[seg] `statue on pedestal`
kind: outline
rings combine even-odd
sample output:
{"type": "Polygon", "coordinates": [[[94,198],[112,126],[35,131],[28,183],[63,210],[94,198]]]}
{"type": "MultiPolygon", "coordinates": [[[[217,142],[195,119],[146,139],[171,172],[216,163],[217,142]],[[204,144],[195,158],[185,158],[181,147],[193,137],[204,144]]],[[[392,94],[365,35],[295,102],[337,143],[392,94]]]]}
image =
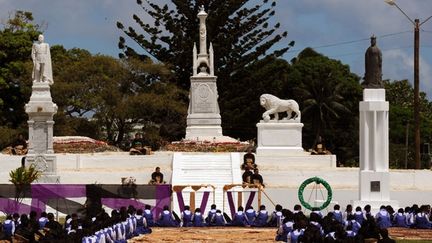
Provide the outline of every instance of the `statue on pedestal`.
{"type": "Polygon", "coordinates": [[[369,88],[378,89],[384,88],[384,85],[382,81],[382,54],[380,50],[376,45],[376,37],[372,35],[371,40],[371,46],[367,50],[365,54],[365,74],[364,81],[361,85],[365,88],[369,88]]]}
{"type": "Polygon", "coordinates": [[[51,61],[50,48],[48,44],[44,42],[44,36],[39,34],[38,38],[38,42],[33,44],[31,56],[33,61],[33,66],[32,77],[34,82],[48,82],[49,84],[53,84],[53,79],[51,61]]]}
{"type": "Polygon", "coordinates": [[[286,112],[288,116],[283,120],[289,120],[291,119],[296,120],[296,119],[300,120],[300,112],[298,103],[294,100],[291,99],[287,100],[283,100],[273,95],[269,94],[264,94],[260,96],[260,105],[266,109],[262,116],[265,122],[270,122],[270,115],[274,115],[274,122],[279,120],[279,113],[286,112]]]}

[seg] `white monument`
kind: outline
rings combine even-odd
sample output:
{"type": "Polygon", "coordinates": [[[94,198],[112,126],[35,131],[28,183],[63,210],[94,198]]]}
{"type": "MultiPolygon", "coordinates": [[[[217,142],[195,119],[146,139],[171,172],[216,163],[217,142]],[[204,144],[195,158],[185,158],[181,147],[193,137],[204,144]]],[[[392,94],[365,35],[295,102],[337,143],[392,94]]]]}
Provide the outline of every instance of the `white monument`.
{"type": "Polygon", "coordinates": [[[25,105],[25,110],[29,117],[28,123],[29,129],[29,145],[27,157],[27,165],[34,164],[38,170],[42,172],[42,176],[39,181],[48,183],[59,182],[59,177],[55,175],[57,171],[56,164],[56,157],[53,148],[53,124],[54,126],[53,116],[57,111],[57,105],[51,101],[50,86],[53,82],[51,63],[50,48],[48,44],[44,43],[44,39],[43,35],[39,35],[38,42],[33,45],[31,55],[33,62],[33,68],[32,77],[33,79],[32,92],[29,103],[25,105]]]}
{"type": "Polygon", "coordinates": [[[376,210],[382,205],[390,205],[397,207],[398,202],[390,200],[389,161],[389,103],[385,99],[385,90],[381,79],[382,75],[382,53],[376,45],[376,39],[373,35],[371,38],[371,45],[367,50],[365,56],[365,80],[361,85],[366,88],[363,91],[363,101],[359,103],[360,119],[360,151],[359,200],[352,202],[356,205],[364,205],[368,204],[376,210]]]}
{"type": "Polygon", "coordinates": [[[217,78],[214,74],[214,57],[213,48],[211,43],[207,54],[206,25],[205,21],[207,17],[207,14],[202,6],[197,16],[198,16],[200,22],[199,33],[200,36],[199,51],[198,55],[195,43],[193,49],[193,76],[191,76],[191,83],[189,97],[189,103],[187,120],[186,137],[187,140],[197,140],[202,141],[206,140],[211,141],[235,141],[234,139],[223,136],[222,132],[220,110],[219,111],[217,86],[216,82],[217,78]]]}
{"type": "Polygon", "coordinates": [[[273,95],[267,94],[263,94],[260,98],[260,104],[267,110],[262,114],[263,119],[257,124],[258,132],[258,137],[257,141],[258,145],[257,150],[257,155],[270,155],[274,156],[295,155],[300,155],[305,153],[302,147],[302,131],[303,123],[301,123],[301,114],[298,103],[294,100],[282,100],[273,95]],[[279,114],[284,112],[288,113],[286,118],[279,119],[279,114]],[[273,119],[270,118],[272,114],[273,119]]]}

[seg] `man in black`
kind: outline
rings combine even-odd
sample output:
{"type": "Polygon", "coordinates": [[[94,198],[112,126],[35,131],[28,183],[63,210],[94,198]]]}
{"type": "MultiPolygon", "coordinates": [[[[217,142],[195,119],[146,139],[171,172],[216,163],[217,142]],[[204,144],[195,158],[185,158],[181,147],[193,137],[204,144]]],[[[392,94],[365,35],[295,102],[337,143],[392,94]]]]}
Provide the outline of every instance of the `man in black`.
{"type": "Polygon", "coordinates": [[[159,183],[156,184],[162,184],[163,182],[163,175],[160,171],[160,167],[156,167],[155,169],[155,173],[154,171],[151,176],[153,182],[154,180],[155,182],[157,181],[157,177],[159,177],[159,183]]]}
{"type": "Polygon", "coordinates": [[[133,155],[146,154],[146,149],[144,146],[144,142],[140,133],[136,133],[134,138],[131,143],[130,154],[133,155]]]}
{"type": "Polygon", "coordinates": [[[247,167],[246,166],[245,171],[242,176],[243,182],[246,183],[252,183],[252,179],[251,178],[253,174],[253,172],[247,167]]]}
{"type": "Polygon", "coordinates": [[[251,180],[253,184],[260,185],[264,186],[263,179],[261,175],[260,176],[259,171],[256,167],[256,169],[254,169],[254,174],[251,176],[251,180]]]}

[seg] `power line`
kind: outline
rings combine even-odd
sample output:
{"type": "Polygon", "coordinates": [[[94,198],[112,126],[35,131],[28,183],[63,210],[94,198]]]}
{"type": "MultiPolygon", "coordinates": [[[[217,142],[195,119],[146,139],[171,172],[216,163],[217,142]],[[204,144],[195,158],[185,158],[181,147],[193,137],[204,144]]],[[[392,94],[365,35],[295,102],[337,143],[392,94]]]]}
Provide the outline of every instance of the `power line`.
{"type": "MultiPolygon", "coordinates": [[[[313,49],[317,49],[331,47],[344,45],[356,43],[365,41],[370,40],[370,37],[366,38],[365,38],[354,40],[341,42],[330,44],[323,45],[319,46],[311,47],[313,49]]],[[[413,31],[401,31],[403,32],[399,32],[388,34],[377,36],[377,38],[385,38],[393,36],[411,32],[413,31]]],[[[298,52],[304,50],[302,49],[297,49],[293,50],[288,50],[287,53],[298,52]]]]}
{"type": "MultiPolygon", "coordinates": [[[[342,54],[334,55],[329,55],[333,58],[336,57],[347,56],[360,54],[364,54],[366,52],[362,51],[358,51],[360,52],[354,52],[342,54]]],[[[413,48],[412,44],[411,46],[407,46],[395,48],[392,48],[382,49],[382,51],[397,50],[411,48],[413,48]]]]}

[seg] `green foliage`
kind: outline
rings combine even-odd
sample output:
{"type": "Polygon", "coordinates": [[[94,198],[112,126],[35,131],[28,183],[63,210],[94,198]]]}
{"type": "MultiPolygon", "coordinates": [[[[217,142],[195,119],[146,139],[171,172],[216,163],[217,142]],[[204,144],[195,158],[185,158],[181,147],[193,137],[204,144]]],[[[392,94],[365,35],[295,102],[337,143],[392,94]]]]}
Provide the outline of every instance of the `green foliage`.
{"type": "Polygon", "coordinates": [[[15,129],[8,127],[4,126],[0,126],[0,148],[4,148],[11,145],[15,140],[19,134],[24,132],[24,130],[19,129],[15,129]]]}
{"type": "Polygon", "coordinates": [[[10,18],[0,31],[0,126],[8,126],[14,128],[22,126],[26,119],[24,109],[24,105],[30,94],[30,90],[31,80],[30,76],[32,63],[30,59],[30,55],[33,41],[37,39],[37,37],[40,33],[39,26],[32,23],[33,19],[31,12],[16,11],[14,17],[10,18]]]}
{"type": "Polygon", "coordinates": [[[28,185],[35,181],[40,177],[41,173],[37,170],[36,169],[34,165],[32,164],[31,166],[27,167],[20,167],[13,170],[9,172],[10,179],[9,181],[15,185],[28,185]]]}
{"type": "MultiPolygon", "coordinates": [[[[408,80],[398,80],[391,82],[385,79],[386,97],[390,104],[389,121],[390,156],[389,158],[391,167],[405,168],[405,157],[407,157],[407,168],[415,168],[414,161],[414,119],[413,110],[414,90],[408,80]],[[406,147],[406,142],[408,142],[408,147],[406,147]]],[[[421,139],[422,143],[432,143],[432,104],[426,97],[426,93],[420,92],[420,107],[421,123],[420,121],[421,139]]]]}
{"type": "MultiPolygon", "coordinates": [[[[126,58],[121,60],[102,55],[92,55],[88,51],[76,48],[67,50],[60,46],[52,46],[52,59],[56,64],[53,71],[56,80],[52,88],[53,101],[59,106],[59,112],[55,117],[56,124],[55,129],[55,135],[87,135],[94,138],[105,139],[114,144],[119,144],[128,138],[128,134],[134,130],[134,126],[151,122],[155,124],[158,128],[162,126],[170,133],[163,136],[163,139],[179,139],[184,131],[182,127],[177,127],[185,125],[187,93],[173,85],[166,82],[172,75],[164,65],[154,63],[149,59],[139,61],[132,58],[126,58]]],[[[160,140],[159,131],[156,140],[160,140]]]]}
{"type": "MultiPolygon", "coordinates": [[[[136,1],[146,14],[144,18],[134,14],[133,19],[141,27],[138,31],[131,27],[125,27],[121,22],[117,22],[117,27],[141,47],[145,51],[145,55],[149,55],[166,64],[170,65],[176,76],[173,80],[176,84],[184,88],[189,87],[189,78],[192,72],[192,51],[193,43],[199,41],[199,21],[196,16],[200,5],[204,4],[205,8],[209,15],[206,21],[208,40],[213,42],[215,54],[215,64],[216,72],[219,77],[219,88],[231,82],[231,74],[241,70],[246,66],[267,55],[282,56],[294,42],[284,46],[280,49],[274,49],[274,45],[279,42],[287,36],[287,32],[280,33],[280,23],[270,24],[270,19],[275,14],[276,2],[261,1],[257,5],[252,5],[249,0],[222,1],[212,0],[199,2],[194,0],[172,0],[173,9],[165,5],[160,4],[155,1],[136,1]],[[144,20],[147,16],[155,19],[152,25],[144,20]]],[[[133,57],[142,56],[135,50],[126,44],[124,37],[120,37],[119,48],[125,53],[119,54],[133,57]]]]}
{"type": "Polygon", "coordinates": [[[306,48],[294,59],[288,75],[291,83],[297,85],[290,89],[289,87],[285,88],[287,93],[293,93],[293,97],[299,102],[302,113],[302,120],[305,124],[303,131],[303,146],[306,148],[313,148],[320,137],[322,137],[328,149],[337,155],[339,161],[346,161],[350,159],[358,160],[358,103],[361,97],[361,88],[359,84],[359,77],[352,73],[347,65],[344,65],[339,61],[331,59],[320,54],[309,48],[306,48]]]}

